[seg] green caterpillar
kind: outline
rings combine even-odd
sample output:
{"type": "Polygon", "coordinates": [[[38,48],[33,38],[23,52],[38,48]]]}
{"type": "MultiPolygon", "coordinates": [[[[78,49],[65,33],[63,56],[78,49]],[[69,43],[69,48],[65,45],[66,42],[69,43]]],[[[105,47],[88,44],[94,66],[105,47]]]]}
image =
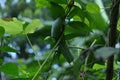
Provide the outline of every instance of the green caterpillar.
{"type": "Polygon", "coordinates": [[[65,24],[65,18],[64,17],[60,17],[55,20],[54,24],[52,25],[52,29],[51,29],[51,36],[54,42],[55,42],[55,44],[59,41],[60,38],[61,38],[60,42],[59,43],[57,48],[58,48],[58,51],[57,51],[58,53],[62,53],[63,55],[69,63],[73,61],[73,57],[68,48],[65,41],[65,38],[64,38],[64,28],[65,26],[64,25],[65,24]],[[62,37],[62,38],[61,37],[62,37]]]}
{"type": "Polygon", "coordinates": [[[51,32],[51,36],[54,42],[57,42],[62,33],[63,29],[64,22],[64,18],[62,17],[58,17],[60,18],[57,18],[52,26],[51,32]]]}

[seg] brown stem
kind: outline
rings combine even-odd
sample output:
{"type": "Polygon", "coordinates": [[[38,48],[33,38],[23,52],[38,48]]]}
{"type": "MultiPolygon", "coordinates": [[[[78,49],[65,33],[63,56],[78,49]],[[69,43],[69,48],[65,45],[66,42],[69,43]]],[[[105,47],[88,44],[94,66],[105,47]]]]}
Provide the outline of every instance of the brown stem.
{"type": "MultiPolygon", "coordinates": [[[[110,20],[109,31],[110,29],[109,34],[109,47],[115,47],[117,36],[117,23],[118,19],[119,7],[120,0],[112,0],[112,5],[110,17],[110,20]]],[[[106,80],[112,80],[114,71],[113,66],[114,59],[114,55],[113,55],[109,57],[107,61],[107,65],[106,76],[106,80]]]]}

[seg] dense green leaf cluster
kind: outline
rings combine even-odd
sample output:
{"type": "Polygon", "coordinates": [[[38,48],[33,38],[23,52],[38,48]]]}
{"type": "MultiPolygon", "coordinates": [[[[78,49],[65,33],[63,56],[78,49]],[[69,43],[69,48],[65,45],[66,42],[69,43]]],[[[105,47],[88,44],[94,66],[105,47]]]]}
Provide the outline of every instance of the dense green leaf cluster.
{"type": "MultiPolygon", "coordinates": [[[[6,79],[19,80],[54,80],[52,79],[59,80],[103,80],[105,79],[105,75],[106,61],[110,55],[115,55],[115,68],[117,75],[119,74],[118,70],[120,69],[119,64],[117,63],[120,59],[119,58],[120,56],[119,49],[105,46],[108,45],[108,23],[104,17],[106,17],[101,14],[103,13],[107,16],[106,12],[101,12],[100,3],[98,3],[94,0],[35,0],[36,4],[35,3],[36,7],[32,7],[28,5],[30,9],[25,9],[26,11],[22,10],[23,14],[22,12],[18,17],[13,18],[1,18],[0,21],[0,52],[1,56],[0,62],[1,66],[0,67],[0,71],[6,75],[6,79]],[[10,52],[14,52],[18,56],[15,62],[16,63],[10,62],[5,62],[4,59],[6,56],[5,54],[10,52]],[[29,17],[29,15],[33,16],[33,18],[27,21],[23,19],[26,17],[21,18],[19,16],[26,15],[27,12],[29,17]],[[45,46],[47,45],[48,49],[44,48],[40,48],[45,46]],[[21,59],[22,58],[26,58],[27,55],[27,60],[21,59]],[[30,44],[30,46],[27,45],[30,44]]],[[[118,32],[120,31],[119,26],[119,20],[118,23],[118,32]]],[[[116,73],[114,79],[118,79],[119,76],[116,77],[116,73]]],[[[33,5],[34,2],[31,1],[30,5],[33,5]]],[[[111,3],[107,3],[105,4],[109,4],[111,3]]],[[[118,41],[119,43],[119,39],[118,37],[118,41]]],[[[103,1],[102,4],[104,4],[103,1]]],[[[105,6],[104,9],[106,8],[105,6]]]]}

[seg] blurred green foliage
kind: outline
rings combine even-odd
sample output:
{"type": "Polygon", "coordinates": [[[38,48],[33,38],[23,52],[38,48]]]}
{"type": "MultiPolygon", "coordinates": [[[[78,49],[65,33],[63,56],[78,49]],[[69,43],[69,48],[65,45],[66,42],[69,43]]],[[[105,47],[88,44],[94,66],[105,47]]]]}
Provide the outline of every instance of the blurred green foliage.
{"type": "MultiPolygon", "coordinates": [[[[13,80],[105,80],[105,72],[106,60],[110,55],[115,54],[115,69],[114,80],[119,79],[119,68],[120,70],[119,63],[119,50],[114,48],[105,47],[108,42],[108,22],[104,18],[103,13],[107,16],[110,10],[110,4],[109,0],[101,2],[105,5],[103,9],[107,8],[106,12],[105,12],[101,12],[100,4],[91,0],[74,0],[74,4],[69,0],[12,0],[6,0],[4,5],[0,7],[0,36],[0,69],[1,73],[0,75],[0,79],[13,80]],[[63,23],[59,24],[59,22],[57,22],[58,27],[57,30],[53,30],[52,34],[58,38],[55,43],[51,34],[52,29],[55,24],[56,19],[60,18],[64,16],[63,23]],[[62,39],[64,43],[63,44],[61,40],[59,41],[61,33],[63,35],[62,39]],[[61,25],[63,29],[64,28],[62,32],[61,25]]],[[[118,24],[118,33],[119,31],[119,21],[118,24]]],[[[118,41],[119,43],[119,37],[118,41]]],[[[118,35],[119,36],[119,32],[118,35]]]]}

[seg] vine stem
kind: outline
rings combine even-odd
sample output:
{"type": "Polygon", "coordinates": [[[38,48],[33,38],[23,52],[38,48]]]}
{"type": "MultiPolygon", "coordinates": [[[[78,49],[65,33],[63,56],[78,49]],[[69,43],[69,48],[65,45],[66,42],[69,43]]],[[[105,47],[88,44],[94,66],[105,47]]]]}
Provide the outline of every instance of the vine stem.
{"type": "Polygon", "coordinates": [[[69,48],[73,48],[78,49],[85,50],[85,48],[74,46],[69,46],[69,48]]]}
{"type": "Polygon", "coordinates": [[[32,80],[36,80],[35,79],[38,75],[41,70],[47,61],[54,52],[54,49],[57,47],[61,40],[63,36],[62,34],[59,39],[52,49],[51,52],[44,61],[41,65],[36,73],[33,77],[32,80]]]}
{"type": "MultiPolygon", "coordinates": [[[[115,47],[116,42],[117,38],[117,23],[118,19],[119,9],[120,0],[112,0],[112,4],[110,18],[109,31],[109,42],[108,46],[111,47],[115,47]]],[[[106,80],[112,80],[114,71],[113,63],[114,61],[114,55],[113,55],[109,57],[107,61],[107,65],[106,74],[106,80]]]]}
{"type": "MultiPolygon", "coordinates": [[[[85,65],[84,70],[85,73],[87,69],[87,65],[89,57],[90,54],[88,54],[85,60],[85,64],[83,65],[85,65]]],[[[96,43],[96,39],[95,39],[90,46],[91,47],[96,43]]]]}
{"type": "MultiPolygon", "coordinates": [[[[30,40],[27,34],[25,34],[28,42],[30,45],[35,55],[36,55],[36,53],[30,40]]],[[[39,66],[42,64],[38,61],[40,60],[37,60],[39,66]]]]}
{"type": "Polygon", "coordinates": [[[35,79],[45,64],[51,55],[52,55],[53,51],[47,56],[47,57],[40,67],[39,68],[38,70],[32,79],[32,80],[36,80],[35,79]]]}

